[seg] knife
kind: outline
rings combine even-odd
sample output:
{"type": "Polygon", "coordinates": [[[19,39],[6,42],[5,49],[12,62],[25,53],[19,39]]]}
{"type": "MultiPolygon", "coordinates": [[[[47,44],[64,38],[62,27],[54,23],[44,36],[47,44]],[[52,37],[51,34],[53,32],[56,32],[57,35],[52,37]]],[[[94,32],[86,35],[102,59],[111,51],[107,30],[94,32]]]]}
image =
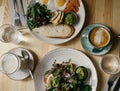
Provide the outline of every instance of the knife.
{"type": "Polygon", "coordinates": [[[116,79],[120,76],[120,71],[119,73],[110,75],[108,82],[107,81],[108,87],[108,91],[110,91],[110,90],[114,83],[116,79]]]}
{"type": "Polygon", "coordinates": [[[17,0],[18,8],[19,10],[20,20],[23,27],[26,27],[27,22],[26,19],[24,12],[23,7],[20,0],[17,0]]]}
{"type": "Polygon", "coordinates": [[[24,9],[23,2],[24,1],[20,0],[23,11],[23,12],[25,16],[25,10],[24,9]]]}
{"type": "Polygon", "coordinates": [[[24,14],[26,15],[28,4],[28,0],[21,0],[23,6],[24,14]]]}
{"type": "Polygon", "coordinates": [[[120,85],[120,77],[119,77],[117,82],[115,86],[113,91],[119,91],[120,85]]]}

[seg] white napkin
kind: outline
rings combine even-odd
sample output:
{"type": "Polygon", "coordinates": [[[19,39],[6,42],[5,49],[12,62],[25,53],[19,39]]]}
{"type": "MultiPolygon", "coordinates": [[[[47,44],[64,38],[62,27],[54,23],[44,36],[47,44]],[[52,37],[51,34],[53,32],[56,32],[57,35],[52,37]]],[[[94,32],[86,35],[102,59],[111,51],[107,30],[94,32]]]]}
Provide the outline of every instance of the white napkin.
{"type": "Polygon", "coordinates": [[[14,24],[14,13],[15,15],[14,8],[14,2],[13,1],[15,0],[8,0],[8,3],[10,12],[11,22],[13,26],[14,24]]]}
{"type": "Polygon", "coordinates": [[[0,27],[3,23],[4,14],[5,6],[0,6],[0,27]]]}

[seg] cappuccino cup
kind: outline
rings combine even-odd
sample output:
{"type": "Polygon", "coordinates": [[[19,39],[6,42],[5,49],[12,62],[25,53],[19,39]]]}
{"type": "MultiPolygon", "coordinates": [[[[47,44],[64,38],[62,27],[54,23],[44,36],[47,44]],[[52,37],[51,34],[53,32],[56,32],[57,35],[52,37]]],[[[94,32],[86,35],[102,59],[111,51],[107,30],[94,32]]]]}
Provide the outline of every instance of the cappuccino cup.
{"type": "Polygon", "coordinates": [[[25,69],[26,68],[26,64],[25,60],[21,57],[15,54],[11,53],[7,53],[3,54],[0,58],[0,71],[8,75],[12,74],[22,69],[25,69]]]}
{"type": "Polygon", "coordinates": [[[111,37],[112,37],[110,31],[107,31],[109,30],[103,27],[96,27],[92,29],[89,33],[88,38],[89,36],[89,41],[91,44],[92,45],[96,48],[102,48],[106,46],[110,43],[111,37]]]}

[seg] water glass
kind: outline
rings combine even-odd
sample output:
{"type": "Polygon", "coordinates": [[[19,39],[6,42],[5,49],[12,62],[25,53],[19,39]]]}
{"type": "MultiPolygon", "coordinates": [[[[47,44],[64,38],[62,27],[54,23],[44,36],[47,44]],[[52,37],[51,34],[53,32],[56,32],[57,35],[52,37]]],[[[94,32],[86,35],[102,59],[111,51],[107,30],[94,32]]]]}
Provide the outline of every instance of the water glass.
{"type": "Polygon", "coordinates": [[[9,43],[13,43],[17,44],[21,42],[22,38],[22,36],[21,32],[16,29],[13,25],[7,24],[3,24],[5,25],[0,26],[0,39],[2,42],[9,43]]]}
{"type": "Polygon", "coordinates": [[[100,61],[100,65],[101,71],[102,69],[105,73],[110,74],[118,74],[116,73],[120,72],[120,61],[119,57],[116,56],[111,54],[109,54],[104,56],[103,56],[100,61]]]}

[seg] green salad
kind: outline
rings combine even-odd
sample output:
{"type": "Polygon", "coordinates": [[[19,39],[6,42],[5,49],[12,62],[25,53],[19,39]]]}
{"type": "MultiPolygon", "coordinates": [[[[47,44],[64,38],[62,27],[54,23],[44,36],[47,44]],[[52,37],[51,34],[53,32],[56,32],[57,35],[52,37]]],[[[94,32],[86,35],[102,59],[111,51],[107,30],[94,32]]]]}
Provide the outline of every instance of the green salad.
{"type": "Polygon", "coordinates": [[[46,87],[46,91],[92,91],[92,87],[88,84],[85,83],[85,81],[88,77],[88,69],[86,67],[82,66],[78,66],[78,67],[69,60],[69,61],[61,63],[61,64],[54,62],[51,69],[45,72],[44,77],[44,82],[46,87]]]}
{"type": "Polygon", "coordinates": [[[43,25],[49,24],[50,19],[51,17],[51,13],[49,9],[48,10],[46,5],[42,5],[42,4],[38,2],[30,6],[28,6],[27,11],[27,16],[26,14],[27,18],[27,24],[30,30],[35,29],[33,28],[39,27],[43,25]]]}

